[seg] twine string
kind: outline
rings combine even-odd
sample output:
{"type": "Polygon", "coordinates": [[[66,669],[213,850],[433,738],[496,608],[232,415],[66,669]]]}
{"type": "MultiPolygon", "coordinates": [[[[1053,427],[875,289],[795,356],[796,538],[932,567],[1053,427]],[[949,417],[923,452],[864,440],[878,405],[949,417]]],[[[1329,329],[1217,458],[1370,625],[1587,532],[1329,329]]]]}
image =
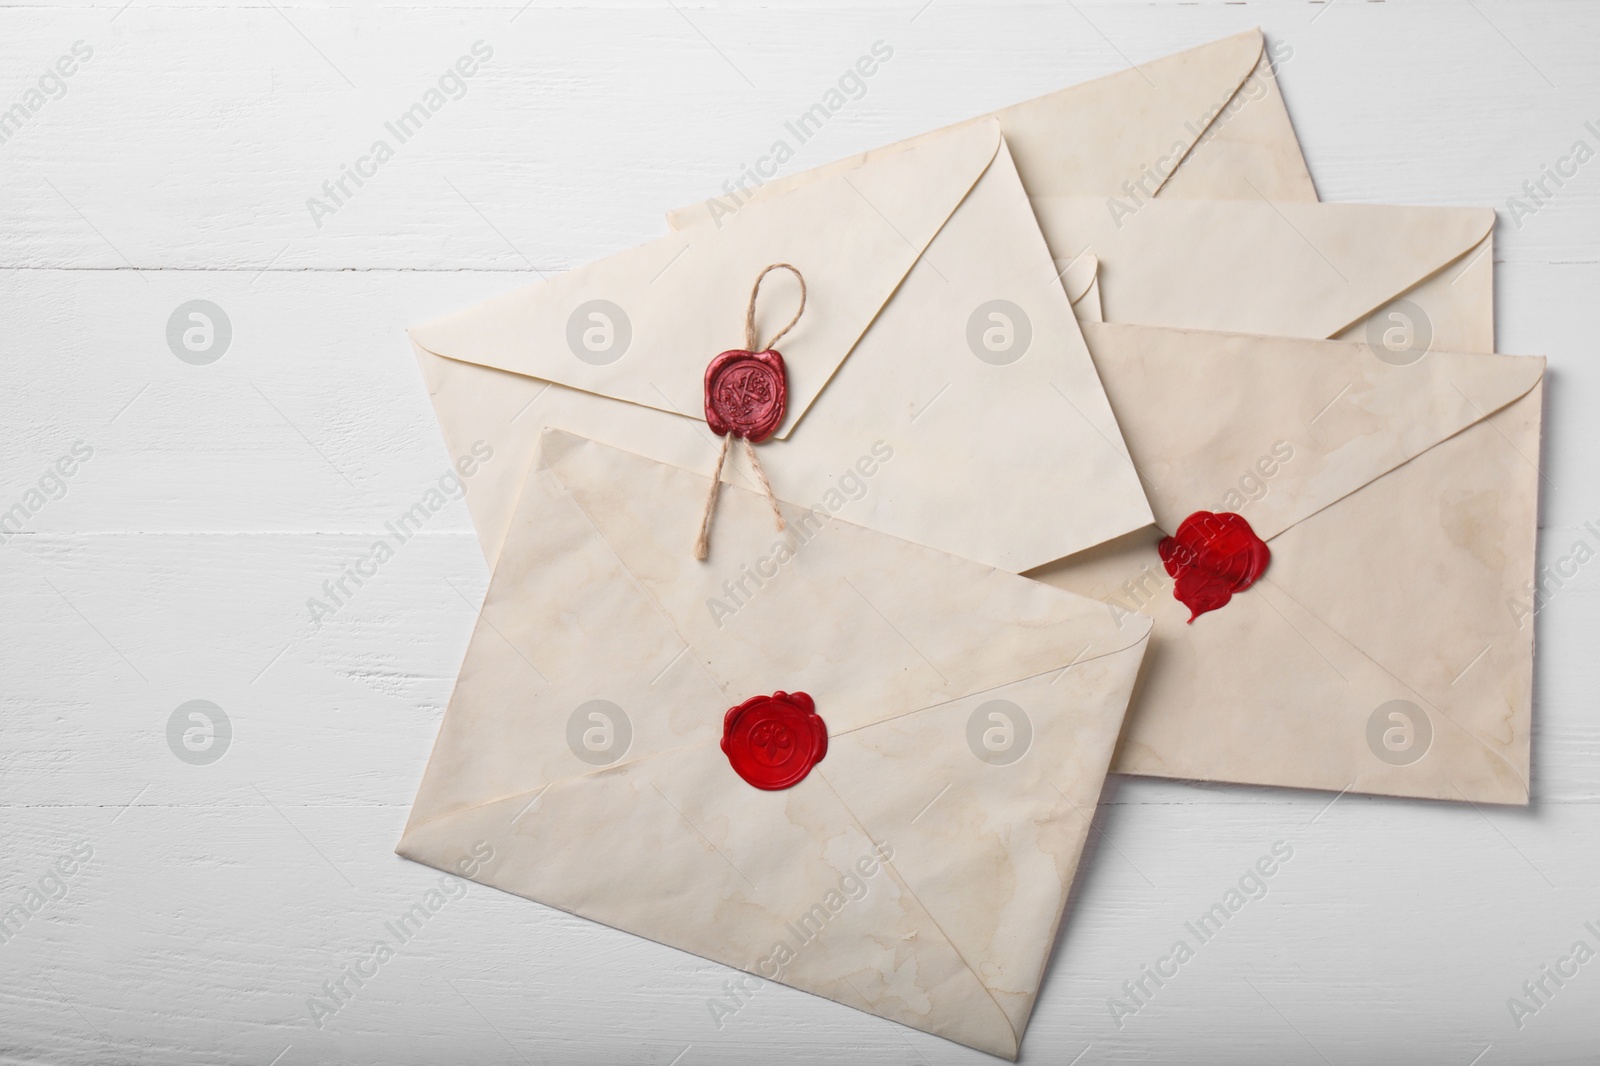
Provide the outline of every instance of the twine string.
{"type": "Polygon", "coordinates": [[[745,331],[745,340],[746,350],[754,352],[772,349],[798,322],[804,311],[806,304],[807,292],[805,280],[798,269],[787,263],[774,263],[765,267],[757,277],[752,288],[747,308],[745,331]],[[792,273],[800,284],[800,303],[791,320],[765,345],[759,345],[755,319],[757,299],[762,280],[771,272],[782,268],[792,273]]]}
{"type": "Polygon", "coordinates": [[[722,470],[732,441],[732,433],[723,436],[722,444],[713,474],[710,491],[705,504],[695,546],[694,555],[697,560],[707,559],[708,551],[710,526],[720,491],[722,470]]]}
{"type": "Polygon", "coordinates": [[[786,522],[776,499],[769,481],[760,462],[755,449],[749,440],[742,438],[745,453],[765,494],[775,518],[777,530],[782,531],[786,528],[786,522]]]}
{"type": "MultiPolygon", "coordinates": [[[[773,263],[764,268],[753,283],[745,319],[745,350],[752,352],[771,350],[797,324],[805,309],[807,296],[806,283],[800,271],[789,263],[773,263]],[[756,305],[762,281],[769,273],[780,268],[795,275],[800,287],[800,300],[798,308],[788,323],[765,345],[759,345],[755,319],[756,305]]],[[[710,529],[721,488],[722,474],[735,433],[731,429],[723,437],[709,493],[706,500],[694,549],[694,558],[704,560],[708,555],[710,529]]],[[[786,530],[786,522],[753,444],[747,438],[741,437],[744,452],[773,513],[778,531],[786,530]]]]}

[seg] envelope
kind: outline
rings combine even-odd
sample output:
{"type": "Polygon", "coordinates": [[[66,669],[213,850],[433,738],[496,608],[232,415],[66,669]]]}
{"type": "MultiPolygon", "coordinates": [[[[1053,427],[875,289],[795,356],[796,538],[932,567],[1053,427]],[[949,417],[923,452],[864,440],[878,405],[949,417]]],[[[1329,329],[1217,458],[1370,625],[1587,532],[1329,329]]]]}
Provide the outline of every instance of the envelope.
{"type": "Polygon", "coordinates": [[[1118,620],[1154,620],[1150,652],[1112,769],[1142,775],[1509,804],[1528,802],[1533,638],[1531,602],[1537,522],[1543,358],[1429,351],[1404,365],[1382,359],[1365,343],[1263,337],[1088,322],[1085,331],[1156,515],[1157,526],[1037,571],[1031,577],[1102,600],[1118,620]],[[1155,548],[1160,535],[1201,510],[1242,514],[1272,553],[1263,577],[1219,609],[1189,622],[1155,548]]]}
{"type": "Polygon", "coordinates": [[[669,212],[668,223],[677,230],[705,223],[720,224],[745,206],[861,165],[871,159],[908,150],[963,126],[998,119],[1013,151],[1023,183],[1031,196],[1056,195],[1120,196],[1141,203],[1155,197],[1316,201],[1316,193],[1278,87],[1272,61],[1293,57],[1287,41],[1268,48],[1260,30],[1254,29],[1011,106],[960,124],[782,178],[754,171],[719,196],[669,212]]]}
{"type": "MultiPolygon", "coordinates": [[[[765,498],[736,486],[724,493],[709,568],[684,552],[680,531],[696,517],[710,479],[563,432],[549,432],[530,473],[398,852],[403,856],[1002,1057],[1015,1058],[1050,953],[1148,634],[1148,622],[1115,624],[1100,603],[786,503],[789,533],[775,539],[765,498]],[[778,792],[754,788],[735,773],[719,745],[726,710],[775,691],[807,693],[827,725],[825,753],[796,786],[778,792]],[[738,605],[731,616],[707,607],[723,599],[738,605]]],[[[741,976],[706,1002],[711,1025],[730,1028],[763,982],[741,976]]]]}
{"type": "Polygon", "coordinates": [[[1129,211],[1108,198],[1033,196],[1031,203],[1060,270],[1071,268],[1081,289],[1088,260],[1098,263],[1101,305],[1107,321],[1273,335],[1362,340],[1397,347],[1493,352],[1493,209],[1160,198],[1129,211]]]}
{"type": "MultiPolygon", "coordinates": [[[[773,438],[760,445],[760,462],[780,497],[818,504],[869,528],[1016,572],[1140,528],[1152,516],[996,121],[964,127],[752,205],[719,227],[696,227],[512,292],[410,331],[446,442],[455,456],[486,449],[495,456],[473,477],[466,497],[487,558],[494,562],[541,428],[568,429],[686,469],[711,471],[721,444],[703,422],[703,374],[712,356],[740,345],[752,281],[767,263],[794,263],[810,291],[803,316],[780,346],[788,369],[788,414],[773,438]]],[[[770,337],[793,313],[800,296],[791,278],[779,271],[761,289],[756,323],[770,337]]],[[[728,478],[747,487],[755,484],[745,458],[734,449],[728,478]]],[[[679,531],[689,552],[698,522],[679,531]]]]}

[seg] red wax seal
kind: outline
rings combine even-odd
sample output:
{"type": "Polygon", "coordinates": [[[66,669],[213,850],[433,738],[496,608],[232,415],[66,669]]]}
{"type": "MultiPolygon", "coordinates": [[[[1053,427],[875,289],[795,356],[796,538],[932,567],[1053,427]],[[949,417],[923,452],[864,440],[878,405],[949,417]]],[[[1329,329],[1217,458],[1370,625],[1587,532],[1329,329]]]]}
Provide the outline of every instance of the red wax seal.
{"type": "Polygon", "coordinates": [[[705,412],[708,425],[719,437],[729,433],[759,444],[776,430],[784,418],[787,396],[786,372],[783,359],[777,351],[730,350],[721,353],[710,362],[705,373],[705,412]]]}
{"type": "Polygon", "coordinates": [[[804,693],[787,693],[780,691],[773,695],[754,697],[727,711],[721,746],[736,773],[748,783],[762,790],[783,790],[798,784],[826,754],[828,740],[825,722],[815,711],[813,698],[804,693]]]}
{"type": "Polygon", "coordinates": [[[1176,579],[1174,596],[1191,610],[1190,624],[1198,616],[1226,605],[1234,594],[1252,585],[1270,563],[1270,549],[1254,532],[1246,520],[1238,514],[1197,511],[1184,520],[1173,535],[1163,538],[1158,545],[1158,552],[1168,574],[1176,579]]]}

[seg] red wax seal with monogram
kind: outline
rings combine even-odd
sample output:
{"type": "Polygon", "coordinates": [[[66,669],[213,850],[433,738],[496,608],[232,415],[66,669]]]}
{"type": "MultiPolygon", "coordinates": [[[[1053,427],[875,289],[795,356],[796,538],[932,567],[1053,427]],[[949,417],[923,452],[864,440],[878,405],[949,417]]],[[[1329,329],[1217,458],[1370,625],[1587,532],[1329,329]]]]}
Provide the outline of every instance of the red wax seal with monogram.
{"type": "MultiPolygon", "coordinates": [[[[711,525],[720,491],[722,473],[733,440],[740,439],[747,460],[771,508],[777,530],[782,531],[787,524],[753,445],[769,438],[784,420],[787,400],[786,366],[775,346],[799,320],[805,309],[806,284],[799,270],[787,263],[774,263],[763,269],[754,281],[746,311],[744,348],[721,352],[707,366],[704,377],[704,412],[709,429],[723,439],[694,547],[694,556],[698,561],[707,558],[711,525]],[[764,345],[759,342],[756,321],[756,304],[763,278],[775,270],[786,270],[795,277],[799,290],[799,305],[792,319],[764,345]]],[[[757,786],[783,788],[789,785],[757,786]]]]}
{"type": "Polygon", "coordinates": [[[826,754],[828,741],[826,727],[809,694],[778,692],[770,696],[754,697],[726,712],[721,746],[735,772],[749,784],[762,790],[783,790],[798,784],[826,754]]]}
{"type": "Polygon", "coordinates": [[[709,428],[719,436],[729,434],[757,444],[767,439],[782,423],[786,409],[787,395],[786,372],[782,356],[775,350],[755,352],[740,349],[721,352],[708,364],[705,374],[705,414],[709,428]]]}
{"type": "Polygon", "coordinates": [[[1234,513],[1215,513],[1199,510],[1184,520],[1172,536],[1164,537],[1158,545],[1158,552],[1168,575],[1176,579],[1174,596],[1191,610],[1189,624],[1202,614],[1224,607],[1235,593],[1245,590],[1255,582],[1270,562],[1270,550],[1241,515],[1234,513]]]}

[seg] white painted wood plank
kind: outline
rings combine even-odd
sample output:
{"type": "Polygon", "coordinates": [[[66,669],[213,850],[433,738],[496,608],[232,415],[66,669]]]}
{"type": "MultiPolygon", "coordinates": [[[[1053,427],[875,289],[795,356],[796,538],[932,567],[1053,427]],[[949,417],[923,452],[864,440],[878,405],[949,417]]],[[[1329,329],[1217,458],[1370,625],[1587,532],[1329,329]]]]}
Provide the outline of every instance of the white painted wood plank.
{"type": "MultiPolygon", "coordinates": [[[[102,1040],[74,1021],[80,1011],[134,1062],[263,1062],[290,1044],[305,1061],[439,1061],[449,1043],[511,1061],[502,1033],[534,1061],[664,1061],[691,1044],[699,1062],[783,1056],[816,1063],[895,1054],[906,1039],[932,1062],[980,1061],[976,1056],[783,989],[769,988],[719,1031],[705,1000],[724,994],[721,968],[474,887],[318,1030],[305,1002],[427,888],[433,875],[390,855],[465,640],[485,574],[469,535],[419,536],[319,632],[309,632],[299,601],[363,539],[352,535],[40,534],[6,556],[5,585],[29,628],[8,634],[7,751],[0,771],[7,871],[0,899],[17,899],[70,845],[87,838],[99,855],[62,903],[30,921],[3,955],[12,968],[10,1039],[60,1061],[106,1062],[102,1040]],[[223,706],[235,729],[227,755],[207,767],[181,763],[164,745],[170,710],[195,697],[223,706]]],[[[1588,581],[1549,607],[1543,683],[1535,808],[1517,811],[1136,781],[1114,781],[1029,1046],[1030,1061],[1069,1058],[1090,1043],[1104,1059],[1181,1054],[1196,1038],[1227,1036],[1245,1061],[1317,1061],[1300,1036],[1334,1059],[1376,1057],[1382,1048],[1420,1048],[1413,1061],[1458,1062],[1494,1042],[1515,1062],[1579,1053],[1600,987],[1576,982],[1519,1032],[1502,1002],[1580,936],[1593,908],[1596,739],[1577,666],[1592,639],[1597,593],[1588,581]],[[1106,1005],[1280,838],[1297,856],[1248,909],[1119,1029],[1106,1005]],[[1289,1022],[1259,1006],[1252,981],[1289,1022]]]]}
{"type": "MultiPolygon", "coordinates": [[[[0,569],[16,619],[5,641],[7,746],[0,756],[0,802],[24,809],[32,803],[118,805],[153,780],[189,779],[168,757],[165,723],[175,708],[191,699],[213,700],[235,721],[230,765],[273,778],[293,802],[409,803],[454,678],[488,577],[471,535],[424,532],[399,545],[373,578],[336,600],[323,587],[382,534],[41,534],[15,539],[0,556],[0,569]],[[316,618],[306,602],[314,597],[333,608],[331,616],[316,618]]],[[[1593,802],[1600,798],[1600,775],[1592,758],[1599,737],[1584,685],[1600,584],[1587,569],[1554,596],[1538,620],[1541,643],[1534,793],[1541,803],[1593,802]]],[[[1294,796],[1265,789],[1177,787],[1159,801],[1271,807],[1294,796]]]]}
{"type": "MultiPolygon", "coordinates": [[[[1600,26],[1600,11],[1581,0],[1540,0],[1518,5],[1451,3],[995,6],[937,0],[918,16],[916,4],[852,8],[685,8],[646,3],[596,9],[512,5],[490,8],[128,7],[0,9],[9,92],[18,97],[80,38],[95,54],[1,149],[9,186],[0,210],[0,266],[263,267],[566,268],[662,232],[661,207],[705,198],[737,175],[878,39],[895,55],[787,166],[802,168],[1258,24],[1292,49],[1280,76],[1314,173],[1327,199],[1497,205],[1511,222],[1507,201],[1584,139],[1600,151],[1600,71],[1585,50],[1600,26]],[[480,39],[494,56],[405,144],[385,129],[480,39]],[[396,153],[319,227],[305,203],[380,139],[396,153]]],[[[1583,168],[1520,228],[1508,226],[1497,253],[1506,260],[1588,260],[1600,231],[1600,165],[1583,168]]]]}
{"type": "MultiPolygon", "coordinates": [[[[5,944],[4,1045],[15,1058],[88,1063],[152,1063],[265,1063],[290,1046],[285,1062],[659,1062],[743,1062],[988,1062],[980,1055],[779,986],[765,985],[719,1031],[707,1002],[724,995],[729,970],[475,885],[457,893],[405,944],[387,926],[438,883],[438,874],[388,855],[402,809],[262,803],[241,768],[223,763],[150,790],[131,808],[39,808],[8,847],[10,899],[80,840],[94,852],[67,890],[5,944]],[[370,976],[318,1029],[306,1001],[358,959],[370,976]],[[394,951],[371,975],[376,941],[394,951]]],[[[1093,847],[1040,1002],[1024,1061],[1065,1063],[1090,1046],[1084,1061],[1224,1061],[1251,1062],[1388,1061],[1403,1047],[1405,1061],[1459,1065],[1493,1044],[1496,1062],[1574,1061],[1591,1050],[1600,985],[1586,967],[1517,1031],[1504,1002],[1581,937],[1596,917],[1587,844],[1597,828],[1594,805],[1560,806],[1528,815],[1442,805],[1406,808],[1348,797],[1319,817],[1321,799],[1242,808],[1120,802],[1102,813],[1103,840],[1093,847]],[[1190,927],[1281,840],[1294,854],[1220,929],[1203,942],[1190,927]],[[1183,939],[1195,954],[1118,1029],[1106,1002],[1183,939]]],[[[1115,794],[1164,791],[1164,786],[1127,785],[1115,794]]]]}
{"type": "MultiPolygon", "coordinates": [[[[506,290],[534,276],[493,272],[319,271],[214,272],[22,270],[0,276],[10,320],[0,338],[0,365],[16,387],[0,390],[0,415],[10,446],[0,452],[0,512],[19,500],[80,440],[95,453],[66,481],[66,494],[37,508],[25,526],[32,531],[380,531],[444,473],[449,462],[403,328],[506,290]],[[169,347],[166,324],[174,311],[194,298],[221,306],[232,327],[232,344],[217,361],[200,367],[180,361],[169,347]]],[[[1551,361],[1546,441],[1544,525],[1573,533],[1600,516],[1600,483],[1586,475],[1600,456],[1586,413],[1600,403],[1600,378],[1588,306],[1600,278],[1600,264],[1518,264],[1499,266],[1500,347],[1511,352],[1547,355],[1551,361]]],[[[436,529],[471,529],[465,509],[453,507],[435,517],[436,529]]]]}
{"type": "MultiPolygon", "coordinates": [[[[0,413],[13,435],[0,464],[0,481],[10,493],[0,511],[19,498],[78,440],[94,452],[68,481],[66,494],[37,509],[27,528],[102,531],[377,530],[411,506],[450,465],[404,329],[415,321],[466,305],[518,283],[517,275],[395,272],[244,272],[18,271],[0,278],[16,324],[0,343],[10,375],[24,375],[29,385],[0,394],[0,413]],[[175,356],[166,332],[173,311],[194,298],[217,304],[231,328],[232,341],[216,362],[195,366],[175,356]]],[[[464,508],[435,516],[440,529],[471,529],[464,508]]]]}

